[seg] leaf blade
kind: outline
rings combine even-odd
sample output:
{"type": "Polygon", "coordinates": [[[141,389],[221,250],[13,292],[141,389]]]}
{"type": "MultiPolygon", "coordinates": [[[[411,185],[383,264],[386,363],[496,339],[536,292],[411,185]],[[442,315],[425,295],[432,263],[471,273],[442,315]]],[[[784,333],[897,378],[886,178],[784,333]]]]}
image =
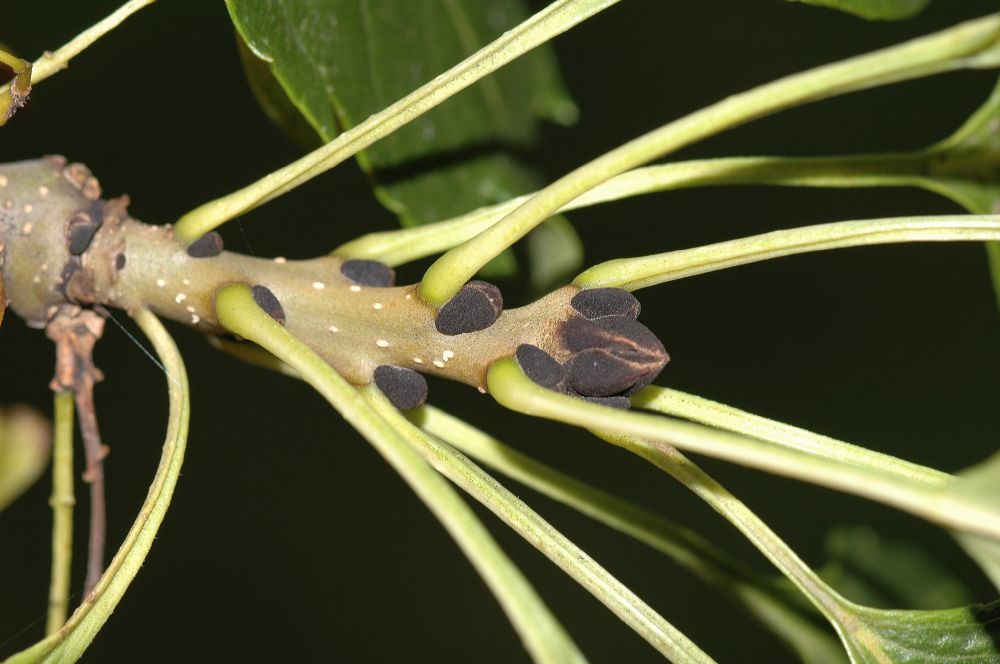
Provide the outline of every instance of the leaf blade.
{"type": "Polygon", "coordinates": [[[976,664],[995,664],[1000,661],[1000,652],[996,643],[1000,636],[1000,600],[984,605],[976,605],[946,610],[926,611],[888,611],[852,606],[850,612],[865,628],[856,630],[853,638],[848,640],[848,647],[853,660],[861,664],[883,664],[887,662],[902,664],[921,664],[927,662],[944,662],[976,664]]]}

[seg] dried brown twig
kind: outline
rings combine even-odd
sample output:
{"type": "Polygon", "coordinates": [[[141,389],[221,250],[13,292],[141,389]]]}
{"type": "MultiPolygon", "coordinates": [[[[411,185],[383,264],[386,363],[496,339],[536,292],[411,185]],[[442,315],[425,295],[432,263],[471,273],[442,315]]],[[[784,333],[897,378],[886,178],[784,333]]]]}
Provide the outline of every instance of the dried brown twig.
{"type": "Polygon", "coordinates": [[[73,305],[62,305],[46,325],[46,335],[56,343],[56,370],[50,386],[56,392],[73,392],[84,445],[86,468],[82,478],[90,484],[90,524],[85,595],[89,594],[99,580],[104,568],[104,556],[106,532],[106,520],[103,460],[110,448],[102,444],[97,421],[93,390],[95,384],[103,379],[103,373],[93,364],[93,347],[103,334],[104,319],[94,311],[73,305]]]}

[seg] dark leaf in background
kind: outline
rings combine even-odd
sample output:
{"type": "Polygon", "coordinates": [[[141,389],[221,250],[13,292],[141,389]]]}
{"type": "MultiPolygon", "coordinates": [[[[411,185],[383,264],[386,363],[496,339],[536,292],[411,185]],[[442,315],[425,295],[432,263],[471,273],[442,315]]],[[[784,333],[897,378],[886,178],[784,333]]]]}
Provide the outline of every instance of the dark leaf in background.
{"type": "Polygon", "coordinates": [[[822,577],[848,599],[859,604],[880,608],[940,609],[971,604],[973,599],[962,583],[948,568],[912,542],[892,539],[882,536],[871,526],[839,526],[827,532],[825,544],[829,560],[822,570],[822,577]]]}
{"type": "MultiPolygon", "coordinates": [[[[324,141],[328,141],[442,73],[528,16],[521,0],[433,0],[400,3],[360,3],[353,0],[271,0],[267,2],[227,1],[232,19],[249,48],[266,63],[285,93],[278,91],[259,65],[247,61],[248,78],[267,114],[296,139],[302,141],[302,115],[324,141]]],[[[357,156],[361,165],[372,177],[379,200],[408,226],[444,219],[537,189],[543,181],[527,163],[542,118],[567,125],[575,120],[578,110],[565,91],[551,50],[542,46],[427,113],[357,156]]],[[[579,267],[583,249],[570,225],[555,223],[547,226],[544,239],[527,241],[532,265],[549,268],[532,272],[535,287],[552,284],[579,267]]],[[[509,254],[493,265],[493,276],[509,275],[515,266],[509,254]]]]}

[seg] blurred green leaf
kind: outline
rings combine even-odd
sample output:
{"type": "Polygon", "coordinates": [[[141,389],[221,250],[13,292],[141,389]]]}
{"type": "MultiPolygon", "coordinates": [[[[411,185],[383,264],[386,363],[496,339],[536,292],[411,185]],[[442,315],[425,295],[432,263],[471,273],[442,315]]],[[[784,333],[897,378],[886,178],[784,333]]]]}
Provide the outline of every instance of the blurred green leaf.
{"type": "MultiPolygon", "coordinates": [[[[949,492],[962,498],[1000,512],[1000,452],[984,462],[958,473],[959,479],[949,487],[949,492]]],[[[981,536],[964,533],[955,533],[956,538],[965,551],[975,560],[998,589],[1000,589],[1000,541],[981,536]]]]}
{"type": "Polygon", "coordinates": [[[896,20],[912,17],[919,13],[929,5],[932,0],[789,0],[791,1],[836,9],[856,15],[869,20],[896,20]]]}
{"type": "Polygon", "coordinates": [[[0,512],[4,509],[20,495],[38,480],[47,466],[51,450],[51,427],[50,422],[31,408],[20,406],[0,409],[0,512]]]}
{"type": "Polygon", "coordinates": [[[870,526],[840,526],[827,532],[825,546],[829,559],[820,576],[850,601],[874,607],[905,607],[924,610],[948,608],[970,604],[972,599],[964,585],[948,569],[911,542],[886,539],[870,526]]]}
{"type": "Polygon", "coordinates": [[[531,283],[537,293],[541,294],[558,285],[562,285],[568,281],[583,262],[584,250],[582,242],[568,221],[563,216],[553,218],[538,227],[526,237],[529,260],[531,283]]]}
{"type": "MultiPolygon", "coordinates": [[[[528,16],[522,0],[426,0],[402,3],[359,3],[354,0],[275,0],[268,3],[226,0],[234,23],[250,49],[267,63],[292,104],[280,103],[264,77],[251,71],[251,82],[268,115],[286,130],[300,122],[293,109],[297,109],[325,142],[400,98],[508,30],[528,16]]],[[[574,121],[578,111],[564,89],[552,52],[544,46],[533,51],[359,154],[359,162],[375,181],[377,198],[408,226],[444,219],[536,189],[541,180],[524,159],[538,137],[540,117],[566,125],[574,121]]],[[[552,258],[557,265],[567,262],[578,239],[567,224],[550,229],[549,235],[560,239],[564,247],[552,258]]],[[[508,256],[506,265],[493,265],[493,275],[514,265],[508,256]]]]}
{"type": "Polygon", "coordinates": [[[982,536],[957,532],[953,534],[960,545],[974,560],[996,587],[1000,590],[1000,543],[982,536]]]}

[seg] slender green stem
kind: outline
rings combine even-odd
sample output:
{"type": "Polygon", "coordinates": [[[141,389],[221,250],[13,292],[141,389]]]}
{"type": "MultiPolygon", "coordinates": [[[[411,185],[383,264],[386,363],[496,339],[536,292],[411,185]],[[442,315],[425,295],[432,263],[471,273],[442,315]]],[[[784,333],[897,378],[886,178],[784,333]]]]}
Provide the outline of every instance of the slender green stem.
{"type": "Polygon", "coordinates": [[[668,444],[649,441],[637,437],[603,433],[597,433],[600,438],[635,454],[672,476],[697,495],[731,523],[801,591],[841,634],[856,628],[852,623],[850,614],[844,610],[846,601],[819,577],[796,553],[744,504],[697,466],[668,444]]]}
{"type": "Polygon", "coordinates": [[[816,456],[835,460],[936,487],[944,486],[956,479],[952,475],[885,454],[837,440],[779,422],[771,420],[687,393],[663,387],[651,386],[631,396],[634,406],[752,437],[816,456]]]}
{"type": "MultiPolygon", "coordinates": [[[[559,213],[635,196],[696,186],[737,185],[743,184],[824,187],[919,186],[925,183],[921,177],[929,157],[926,151],[902,154],[875,154],[844,157],[789,158],[783,157],[735,157],[685,161],[634,169],[615,177],[574,199],[559,209],[559,213]]],[[[536,194],[532,193],[492,206],[481,208],[455,218],[421,226],[368,234],[340,246],[332,253],[348,258],[374,259],[395,266],[452,248],[470,239],[495,224],[536,194]]]]}
{"type": "Polygon", "coordinates": [[[72,391],[54,393],[54,422],[52,464],[53,474],[53,486],[50,502],[53,512],[52,554],[46,635],[51,635],[65,624],[68,611],[73,547],[73,513],[75,504],[73,456],[74,398],[72,391]]]}
{"type": "Polygon", "coordinates": [[[219,321],[227,329],[260,345],[291,367],[364,436],[401,476],[439,520],[477,570],[494,594],[533,657],[540,662],[583,662],[582,655],[523,575],[506,556],[473,513],[452,488],[366,400],[363,396],[320,357],[259,308],[246,285],[235,284],[219,289],[215,304],[219,321]]]}
{"type": "Polygon", "coordinates": [[[147,309],[139,309],[132,316],[152,344],[163,365],[167,378],[170,405],[167,430],[159,465],[146,498],[127,536],[96,587],[60,630],[31,647],[10,657],[6,664],[26,664],[38,662],[73,662],[79,659],[116,607],[141,566],[152,545],[170,502],[183,461],[189,422],[189,405],[187,375],[176,345],[158,319],[147,309]]]}
{"type": "Polygon", "coordinates": [[[725,583],[718,584],[724,588],[736,575],[752,575],[739,561],[716,549],[696,532],[671,522],[650,511],[594,487],[514,449],[471,425],[432,406],[427,406],[407,414],[422,430],[464,453],[543,494],[576,510],[614,529],[624,533],[668,555],[681,565],[708,580],[720,574],[726,577],[725,583]]]}
{"type": "Polygon", "coordinates": [[[576,169],[544,189],[509,214],[501,221],[438,259],[425,273],[420,289],[421,298],[433,305],[441,306],[455,294],[482,266],[570,201],[615,176],[721,131],[799,104],[853,91],[965,67],[996,66],[1000,61],[1000,14],[995,14],[893,47],[786,77],[725,99],[637,138],[576,169]]]}
{"type": "Polygon", "coordinates": [[[669,445],[883,502],[939,524],[1000,539],[1000,514],[948,491],[950,485],[936,487],[836,459],[822,457],[748,437],[654,415],[616,410],[557,393],[538,386],[523,374],[514,361],[508,359],[492,364],[487,377],[490,392],[499,403],[516,411],[591,429],[637,437],[669,445]]]}
{"type": "Polygon", "coordinates": [[[783,585],[778,587],[771,578],[752,570],[693,531],[669,521],[661,516],[550,467],[514,449],[476,428],[432,406],[426,406],[407,414],[423,430],[464,453],[533,489],[663,553],[742,606],[800,654],[822,650],[832,662],[843,653],[841,647],[827,632],[817,628],[803,609],[802,597],[783,585]]]}
{"type": "Polygon", "coordinates": [[[708,272],[790,255],[841,248],[891,243],[939,241],[981,241],[1000,240],[1000,215],[957,215],[948,216],[907,217],[841,222],[784,230],[693,248],[634,258],[617,259],[593,266],[576,277],[574,284],[583,288],[616,287],[633,290],[708,272]]]}
{"type": "MultiPolygon", "coordinates": [[[[139,10],[151,4],[156,0],[129,0],[108,16],[82,32],[54,52],[47,52],[35,61],[31,69],[31,83],[36,84],[46,79],[56,73],[67,68],[70,61],[88,47],[122,23],[127,18],[139,10]]],[[[0,94],[6,92],[6,85],[0,89],[0,94]]]]}
{"type": "Polygon", "coordinates": [[[183,215],[174,227],[181,241],[191,241],[231,219],[275,198],[344,161],[418,117],[460,91],[541,44],[568,30],[598,12],[616,3],[619,0],[557,0],[545,8],[450,69],[395,103],[352,128],[325,145],[293,163],[275,171],[247,187],[205,204],[183,215]]]}
{"type": "Polygon", "coordinates": [[[592,594],[660,652],[675,662],[709,662],[714,661],[568,539],[489,475],[450,446],[420,430],[395,410],[381,394],[374,398],[375,388],[367,388],[365,393],[370,402],[419,453],[441,473],[485,506],[592,594]]]}

